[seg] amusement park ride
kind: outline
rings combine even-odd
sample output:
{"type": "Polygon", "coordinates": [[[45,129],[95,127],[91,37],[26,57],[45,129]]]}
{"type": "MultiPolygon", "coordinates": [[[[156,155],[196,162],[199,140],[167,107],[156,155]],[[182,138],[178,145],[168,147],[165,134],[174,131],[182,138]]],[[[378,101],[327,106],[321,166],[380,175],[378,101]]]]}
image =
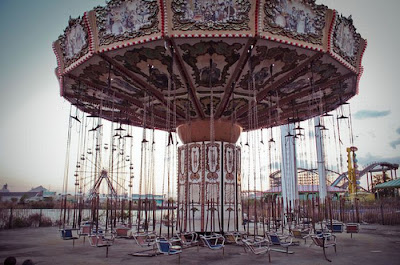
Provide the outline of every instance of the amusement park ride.
{"type": "Polygon", "coordinates": [[[359,182],[357,179],[356,171],[358,167],[357,163],[356,154],[355,152],[359,149],[356,149],[358,148],[353,146],[346,149],[348,156],[347,154],[348,172],[348,190],[350,194],[356,193],[359,182]]]}
{"type": "MultiPolygon", "coordinates": [[[[361,61],[367,42],[357,33],[352,20],[323,5],[317,5],[314,0],[298,1],[261,0],[257,1],[149,0],[110,0],[105,7],[97,7],[78,18],[69,20],[69,25],[53,46],[58,65],[56,71],[60,86],[60,94],[76,108],[76,113],[71,115],[70,122],[80,128],[78,157],[82,164],[93,167],[87,175],[77,166],[76,180],[77,194],[84,195],[86,179],[92,179],[89,186],[98,188],[100,178],[106,179],[120,197],[110,195],[108,204],[112,218],[116,218],[116,200],[121,197],[132,198],[132,159],[140,159],[132,143],[132,126],[142,127],[140,183],[139,188],[142,201],[137,206],[146,216],[138,215],[138,228],[150,218],[146,212],[155,207],[151,200],[156,181],[154,174],[154,130],[166,131],[166,169],[168,194],[172,193],[173,182],[177,185],[176,228],[182,231],[219,231],[238,230],[242,219],[241,189],[243,181],[247,181],[241,163],[242,149],[248,148],[257,156],[257,142],[248,138],[260,139],[259,129],[270,129],[269,145],[275,144],[273,129],[279,126],[287,131],[281,137],[286,158],[283,167],[291,168],[286,170],[282,182],[285,197],[296,199],[296,176],[294,152],[288,146],[304,135],[300,122],[316,117],[315,129],[321,140],[325,129],[324,119],[358,93],[358,86],[363,70],[361,61]],[[111,139],[104,138],[105,120],[111,121],[111,139]],[[243,145],[237,143],[242,133],[247,131],[247,142],[243,145]],[[104,152],[108,152],[109,161],[105,161],[104,152]],[[177,134],[182,144],[178,146],[177,134]],[[91,146],[91,154],[85,150],[91,146]]],[[[349,165],[350,192],[354,192],[355,176],[349,165]]],[[[346,118],[340,110],[336,122],[346,118]]],[[[163,208],[173,208],[168,199],[163,208]]],[[[93,194],[99,195],[98,189],[92,189],[93,194]]],[[[66,170],[65,187],[68,180],[68,170],[66,170]]],[[[130,225],[134,224],[129,211],[130,225]]],[[[317,161],[324,162],[322,155],[317,161]]],[[[130,211],[133,204],[129,198],[130,211]]],[[[174,214],[168,210],[168,216],[174,214]]]]}

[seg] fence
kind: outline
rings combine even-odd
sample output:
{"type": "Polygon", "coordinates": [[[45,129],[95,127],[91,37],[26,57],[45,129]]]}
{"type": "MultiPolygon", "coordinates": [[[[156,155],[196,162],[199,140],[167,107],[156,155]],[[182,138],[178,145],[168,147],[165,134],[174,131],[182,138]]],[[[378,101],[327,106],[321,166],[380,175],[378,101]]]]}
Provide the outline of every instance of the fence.
{"type": "Polygon", "coordinates": [[[396,225],[400,224],[400,200],[397,198],[388,198],[371,202],[358,200],[348,201],[344,199],[336,200],[327,199],[323,202],[319,202],[318,198],[315,199],[296,201],[293,204],[287,203],[288,207],[284,210],[284,202],[282,197],[275,200],[259,199],[249,199],[242,202],[244,215],[246,220],[245,223],[261,223],[268,226],[267,229],[280,227],[281,223],[295,225],[306,224],[312,224],[315,228],[315,224],[324,220],[326,221],[335,220],[346,223],[352,222],[357,223],[374,223],[386,225],[396,225]]]}
{"type": "MultiPolygon", "coordinates": [[[[31,209],[9,208],[0,208],[0,229],[5,229],[25,227],[34,227],[47,226],[58,225],[61,223],[60,216],[62,221],[64,217],[60,215],[65,213],[60,209],[31,209]]],[[[73,225],[74,214],[77,214],[77,210],[70,208],[65,211],[66,216],[65,219],[65,225],[73,225]]],[[[89,209],[84,209],[82,212],[82,221],[90,220],[91,210],[89,209]]],[[[104,223],[106,219],[106,210],[99,210],[99,222],[104,223]]],[[[135,221],[138,214],[138,210],[132,210],[132,217],[135,221]]],[[[160,220],[161,218],[161,210],[157,210],[156,213],[157,219],[160,220]]],[[[120,220],[121,216],[118,216],[118,220],[120,220]]],[[[125,218],[129,215],[126,213],[125,218]]]]}

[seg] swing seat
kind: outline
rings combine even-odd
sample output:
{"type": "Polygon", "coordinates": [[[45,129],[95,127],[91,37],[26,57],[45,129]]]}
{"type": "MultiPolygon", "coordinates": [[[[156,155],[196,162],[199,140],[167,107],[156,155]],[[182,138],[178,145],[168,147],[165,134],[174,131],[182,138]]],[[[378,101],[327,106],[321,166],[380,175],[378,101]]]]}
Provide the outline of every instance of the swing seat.
{"type": "Polygon", "coordinates": [[[270,251],[270,242],[266,239],[262,238],[262,239],[257,238],[253,241],[248,239],[244,239],[240,240],[244,243],[245,249],[247,249],[252,253],[256,255],[258,255],[268,253],[269,258],[269,262],[271,262],[270,251]]]}
{"type": "Polygon", "coordinates": [[[299,239],[304,239],[305,244],[306,244],[306,240],[311,236],[311,229],[299,230],[301,229],[293,229],[291,232],[293,237],[299,239]]]}
{"type": "Polygon", "coordinates": [[[234,231],[236,232],[226,232],[224,236],[225,236],[226,242],[226,243],[239,245],[243,245],[243,237],[244,235],[242,233],[238,232],[234,231]]]}
{"type": "Polygon", "coordinates": [[[114,236],[112,233],[110,238],[105,237],[103,234],[93,234],[88,236],[90,245],[93,247],[108,247],[113,245],[115,237],[114,236]]]}
{"type": "Polygon", "coordinates": [[[217,250],[222,249],[223,253],[223,257],[224,255],[224,247],[225,239],[222,235],[218,234],[212,234],[214,235],[207,236],[203,236],[201,235],[200,237],[204,245],[205,246],[212,250],[217,250]]]}
{"type": "Polygon", "coordinates": [[[351,233],[351,237],[352,239],[352,234],[355,233],[359,233],[359,224],[355,223],[349,223],[347,224],[346,225],[346,233],[351,233]]]}
{"type": "Polygon", "coordinates": [[[157,236],[155,232],[150,232],[146,233],[139,233],[133,234],[133,237],[138,245],[142,247],[148,247],[153,246],[156,242],[156,240],[157,236]]]}
{"type": "Polygon", "coordinates": [[[198,238],[198,234],[195,232],[185,232],[183,233],[177,233],[176,235],[176,239],[178,240],[182,247],[188,247],[197,246],[198,249],[199,243],[198,238]]]}
{"type": "Polygon", "coordinates": [[[182,253],[182,248],[179,246],[173,246],[171,242],[166,239],[162,238],[158,239],[156,239],[156,243],[158,250],[160,254],[169,255],[179,254],[182,253]]]}
{"type": "MultiPolygon", "coordinates": [[[[279,245],[284,248],[286,249],[286,254],[289,254],[289,246],[298,245],[299,242],[293,242],[293,238],[289,236],[280,236],[275,233],[267,233],[267,236],[272,245],[279,245]]],[[[293,253],[292,251],[291,253],[293,253]]]]}
{"type": "Polygon", "coordinates": [[[331,260],[327,258],[325,249],[329,247],[334,247],[335,252],[336,254],[336,236],[332,234],[320,234],[322,235],[317,235],[311,236],[312,239],[314,244],[319,247],[323,248],[323,252],[324,256],[327,261],[331,262],[331,260]]]}
{"type": "Polygon", "coordinates": [[[78,237],[73,235],[73,230],[77,230],[75,229],[61,229],[60,231],[62,239],[65,240],[71,240],[78,239],[78,237]]]}
{"type": "Polygon", "coordinates": [[[116,237],[119,238],[129,238],[128,233],[128,231],[131,229],[127,227],[119,227],[121,228],[116,228],[115,233],[116,233],[116,237]]]}
{"type": "Polygon", "coordinates": [[[79,231],[79,237],[84,236],[88,236],[90,234],[91,226],[92,225],[83,225],[79,231]]]}
{"type": "Polygon", "coordinates": [[[342,233],[343,231],[343,223],[336,222],[336,224],[334,221],[334,224],[333,222],[331,226],[331,223],[329,223],[326,225],[328,229],[329,230],[334,233],[342,233]]]}

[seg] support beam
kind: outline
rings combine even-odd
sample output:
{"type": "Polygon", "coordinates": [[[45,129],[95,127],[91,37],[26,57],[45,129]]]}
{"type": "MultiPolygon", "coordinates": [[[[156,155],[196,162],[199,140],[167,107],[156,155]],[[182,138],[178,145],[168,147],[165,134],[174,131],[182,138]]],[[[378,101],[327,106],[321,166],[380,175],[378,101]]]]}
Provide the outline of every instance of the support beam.
{"type": "MultiPolygon", "coordinates": [[[[251,103],[252,104],[251,109],[256,104],[260,102],[266,98],[271,91],[278,90],[284,86],[289,82],[296,79],[307,71],[307,69],[312,62],[319,59],[323,56],[323,53],[318,52],[300,64],[292,70],[283,75],[282,77],[276,80],[271,84],[266,87],[257,94],[256,101],[251,103]]],[[[237,111],[237,117],[246,116],[248,110],[248,106],[245,106],[237,111]]]]}
{"type": "MultiPolygon", "coordinates": [[[[315,116],[320,115],[319,109],[319,105],[317,104],[312,105],[308,102],[304,102],[304,103],[296,105],[296,109],[300,110],[298,111],[298,117],[296,112],[296,117],[301,121],[310,118],[310,113],[315,113],[314,117],[315,116]]],[[[280,120],[273,119],[273,126],[277,126],[279,125],[286,124],[288,120],[293,117],[293,112],[286,109],[288,111],[284,111],[285,114],[280,115],[280,120]]],[[[325,104],[332,106],[332,109],[336,109],[341,104],[332,96],[324,100],[325,104]]],[[[238,121],[242,126],[244,130],[248,130],[248,119],[244,117],[238,120],[238,121]]],[[[268,124],[265,126],[263,128],[270,126],[268,122],[268,116],[263,115],[265,116],[259,117],[259,124],[268,124]]],[[[348,93],[341,96],[347,99],[351,97],[352,95],[348,93]]],[[[260,129],[259,127],[255,129],[260,129]]]]}
{"type": "Polygon", "coordinates": [[[295,201],[299,199],[298,190],[298,186],[297,167],[296,158],[295,139],[293,136],[286,136],[290,133],[292,135],[296,133],[294,129],[294,124],[290,124],[286,125],[281,125],[281,139],[282,161],[282,172],[281,176],[282,194],[284,205],[285,212],[288,211],[289,206],[288,203],[294,205],[295,201]]]}
{"type": "Polygon", "coordinates": [[[75,76],[69,73],[70,74],[66,74],[66,77],[76,81],[80,82],[88,87],[90,87],[96,90],[100,90],[103,93],[111,97],[114,96],[109,92],[113,92],[117,98],[122,98],[128,101],[134,105],[141,109],[143,109],[143,103],[139,100],[123,92],[118,88],[114,86],[111,86],[111,91],[108,91],[108,89],[106,86],[92,82],[88,80],[75,76]]]}
{"type": "MultiPolygon", "coordinates": [[[[113,86],[112,85],[110,90],[108,90],[108,88],[103,85],[98,84],[85,79],[80,78],[75,76],[71,74],[67,74],[66,77],[82,83],[91,88],[98,90],[100,89],[103,93],[110,97],[114,97],[123,99],[130,103],[134,105],[138,108],[144,110],[144,105],[142,101],[141,101],[136,98],[129,95],[125,92],[121,91],[118,87],[113,86]]],[[[166,121],[166,113],[161,111],[153,110],[153,112],[154,116],[159,118],[164,121],[166,121]]]]}
{"type": "MultiPolygon", "coordinates": [[[[185,66],[184,68],[184,63],[182,57],[179,53],[175,52],[174,52],[176,59],[178,68],[181,74],[185,80],[187,85],[188,85],[188,90],[195,107],[195,109],[200,118],[204,120],[205,116],[203,109],[199,100],[196,94],[196,91],[193,83],[188,72],[187,71],[185,66]]],[[[170,42],[175,51],[178,51],[178,47],[173,39],[169,39],[170,42]]]]}
{"type": "MultiPolygon", "coordinates": [[[[279,100],[279,105],[282,106],[291,102],[294,100],[298,99],[311,94],[312,92],[312,88],[308,85],[302,88],[297,92],[291,94],[286,97],[279,100]]],[[[324,90],[340,82],[348,79],[356,75],[353,75],[355,74],[350,72],[346,74],[322,84],[318,84],[314,85],[319,89],[317,90],[324,90]]],[[[259,116],[259,120],[260,119],[269,114],[271,110],[276,109],[276,106],[272,106],[260,112],[258,112],[259,116]]]]}
{"type": "MultiPolygon", "coordinates": [[[[103,53],[104,54],[98,54],[101,58],[109,63],[120,73],[126,77],[139,84],[141,87],[143,89],[150,95],[157,99],[160,103],[166,107],[168,106],[167,101],[162,93],[154,88],[150,85],[139,78],[129,70],[122,65],[103,53]]],[[[185,113],[184,113],[178,109],[177,108],[176,113],[181,119],[185,119],[185,113]]],[[[173,114],[173,107],[171,104],[170,109],[173,114]]]]}
{"type": "Polygon", "coordinates": [[[247,42],[244,48],[244,52],[242,52],[241,56],[234,71],[225,88],[224,96],[221,101],[215,113],[215,119],[219,119],[225,110],[226,108],[232,93],[233,93],[234,88],[234,84],[240,76],[244,68],[244,66],[249,59],[251,55],[251,53],[245,51],[248,51],[251,45],[255,45],[257,41],[255,38],[250,38],[247,42]]]}
{"type": "MultiPolygon", "coordinates": [[[[318,170],[319,180],[319,184],[318,188],[319,194],[319,198],[320,202],[324,202],[327,195],[326,174],[325,162],[324,149],[323,137],[322,132],[320,127],[315,127],[315,136],[316,142],[317,160],[318,170]]],[[[314,118],[314,125],[320,124],[321,120],[319,116],[318,116],[314,118]]]]}
{"type": "MultiPolygon", "coordinates": [[[[137,125],[142,126],[143,124],[142,117],[133,110],[127,107],[122,106],[118,105],[117,107],[111,102],[94,98],[83,97],[80,99],[84,102],[99,106],[101,105],[110,109],[116,108],[122,111],[129,116],[130,121],[135,123],[130,125],[137,125]]],[[[166,130],[165,126],[166,122],[165,120],[159,117],[154,116],[154,126],[159,129],[166,130]]],[[[111,111],[102,110],[101,118],[105,118],[108,120],[112,121],[113,113],[115,116],[115,112],[111,111]]],[[[93,115],[99,115],[98,110],[94,111],[86,109],[87,108],[77,106],[80,110],[89,113],[93,115]]],[[[64,96],[68,101],[73,102],[76,97],[72,94],[66,93],[64,96]]],[[[151,124],[152,122],[149,115],[146,120],[146,124],[151,124]]]]}

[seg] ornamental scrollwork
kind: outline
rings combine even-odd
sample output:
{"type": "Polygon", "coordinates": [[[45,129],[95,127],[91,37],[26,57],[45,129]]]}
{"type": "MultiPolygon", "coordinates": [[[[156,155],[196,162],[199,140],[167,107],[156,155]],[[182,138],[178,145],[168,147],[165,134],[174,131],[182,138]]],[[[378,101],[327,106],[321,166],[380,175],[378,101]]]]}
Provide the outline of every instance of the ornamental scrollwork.
{"type": "Polygon", "coordinates": [[[265,17],[264,22],[264,30],[273,34],[282,35],[296,40],[308,42],[313,44],[322,45],[323,31],[326,23],[325,18],[327,7],[323,5],[316,5],[314,0],[301,0],[303,1],[295,0],[267,0],[264,6],[265,17]]]}
{"type": "Polygon", "coordinates": [[[230,44],[220,41],[217,42],[213,41],[204,42],[202,41],[193,45],[187,44],[183,44],[179,46],[183,53],[182,59],[192,68],[195,81],[199,86],[208,87],[210,83],[210,78],[213,86],[222,86],[226,81],[228,77],[228,72],[232,65],[238,61],[240,57],[239,51],[243,46],[243,44],[237,43],[230,44]],[[203,68],[199,69],[197,60],[199,56],[207,54],[216,54],[221,55],[225,58],[223,67],[214,62],[211,66],[207,66],[203,68]]]}
{"type": "MultiPolygon", "coordinates": [[[[292,49],[280,47],[276,47],[270,48],[266,46],[260,46],[256,48],[256,54],[251,56],[251,71],[253,72],[254,78],[255,87],[258,91],[262,89],[266,86],[268,82],[271,82],[270,69],[271,62],[278,62],[282,65],[280,70],[273,74],[272,78],[276,78],[281,75],[289,71],[294,69],[300,62],[306,60],[308,57],[304,54],[300,54],[296,49],[292,49]],[[259,68],[256,70],[255,68],[259,68]]],[[[249,90],[249,82],[251,74],[249,70],[241,79],[238,84],[243,90],[249,90]]]]}
{"type": "MultiPolygon", "coordinates": [[[[147,82],[154,85],[157,89],[164,90],[168,90],[169,79],[172,72],[172,60],[171,56],[167,54],[165,47],[161,46],[157,46],[153,48],[138,48],[132,49],[126,52],[122,55],[118,55],[113,58],[119,62],[123,63],[124,67],[146,79],[147,82]],[[147,65],[151,61],[158,61],[161,65],[154,65],[148,68],[148,67],[143,68],[143,65],[147,65]],[[165,69],[167,72],[162,71],[165,69]]],[[[173,77],[174,82],[171,88],[174,91],[181,88],[183,85],[178,75],[174,74],[173,77]]]]}
{"type": "Polygon", "coordinates": [[[210,143],[206,144],[206,169],[209,171],[207,175],[207,178],[211,180],[216,180],[219,178],[220,162],[220,148],[219,150],[220,145],[216,143],[212,144],[213,143],[210,143]]]}

